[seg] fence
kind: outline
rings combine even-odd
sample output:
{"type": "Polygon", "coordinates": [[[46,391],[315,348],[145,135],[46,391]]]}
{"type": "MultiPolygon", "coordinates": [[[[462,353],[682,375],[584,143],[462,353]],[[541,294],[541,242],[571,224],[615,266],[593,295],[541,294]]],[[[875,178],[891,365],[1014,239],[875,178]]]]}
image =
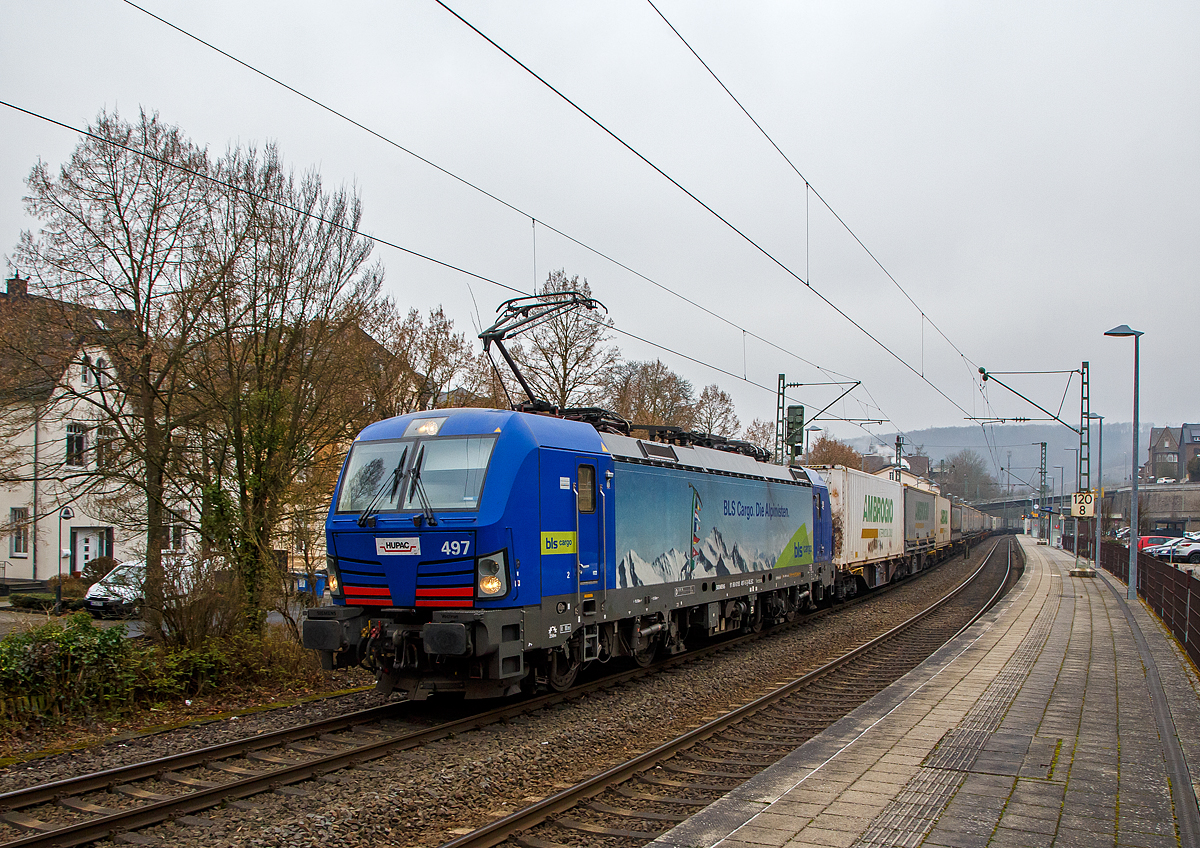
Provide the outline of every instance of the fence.
{"type": "MultiPolygon", "coordinates": [[[[1137,559],[1137,592],[1161,619],[1184,649],[1194,664],[1200,666],[1200,581],[1181,569],[1139,552],[1137,559]]],[[[1115,543],[1102,543],[1101,567],[1128,584],[1129,550],[1115,543]]]]}

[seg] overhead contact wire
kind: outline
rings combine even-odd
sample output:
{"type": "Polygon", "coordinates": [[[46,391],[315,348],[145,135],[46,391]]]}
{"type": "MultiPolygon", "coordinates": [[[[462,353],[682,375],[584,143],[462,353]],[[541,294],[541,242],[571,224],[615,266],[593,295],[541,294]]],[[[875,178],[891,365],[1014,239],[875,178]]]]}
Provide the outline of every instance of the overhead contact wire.
{"type": "Polygon", "coordinates": [[[781,148],[706,62],[651,0],[646,0],[651,7],[740,109],[797,175],[804,181],[807,190],[811,191],[859,245],[919,313],[923,319],[927,320],[970,367],[976,366],[923,310],[839,214],[812,185],[781,148]]]}
{"type": "Polygon", "coordinates": [[[255,74],[281,87],[320,109],[341,119],[390,146],[411,156],[425,165],[494,201],[507,209],[527,218],[572,243],[700,310],[706,314],[823,373],[847,376],[814,363],[800,355],[735,323],[726,317],[634,269],[602,251],[562,231],[485,189],[334,108],[162,17],[129,0],[120,1],[141,12],[186,37],[210,49],[255,74]]]}
{"type": "MultiPolygon", "coordinates": [[[[1,99],[1,105],[28,116],[168,167],[218,186],[259,200],[329,226],[341,231],[399,251],[414,257],[523,296],[530,296],[530,293],[453,264],[416,251],[391,241],[336,222],[309,211],[196,170],[145,151],[76,127],[1,99]]],[[[626,330],[611,325],[613,331],[694,363],[774,394],[776,390],[712,364],[668,347],[651,341],[626,330]]]]}
{"type": "Polygon", "coordinates": [[[442,0],[433,0],[439,5],[550,90],[632,154],[693,200],[763,255],[767,259],[807,288],[832,309],[935,391],[965,415],[970,415],[962,406],[895,352],[783,262],[655,164],[537,73],[451,8],[442,0]]]}

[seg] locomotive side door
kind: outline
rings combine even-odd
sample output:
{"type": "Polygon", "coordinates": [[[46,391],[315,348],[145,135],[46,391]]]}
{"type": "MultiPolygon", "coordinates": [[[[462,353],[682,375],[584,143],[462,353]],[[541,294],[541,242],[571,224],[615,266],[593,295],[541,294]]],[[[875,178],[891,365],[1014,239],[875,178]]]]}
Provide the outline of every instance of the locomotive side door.
{"type": "Polygon", "coordinates": [[[585,620],[601,610],[604,583],[602,531],[606,499],[611,502],[611,491],[602,493],[601,488],[606,479],[601,466],[605,459],[594,455],[547,451],[543,455],[542,478],[543,484],[541,551],[544,575],[552,575],[543,586],[544,595],[569,596],[575,615],[585,620]]]}
{"type": "Polygon", "coordinates": [[[602,473],[596,456],[577,456],[574,486],[578,545],[578,598],[577,603],[580,615],[586,620],[594,616],[601,610],[605,575],[600,567],[603,550],[601,534],[604,495],[601,481],[602,473]]]}

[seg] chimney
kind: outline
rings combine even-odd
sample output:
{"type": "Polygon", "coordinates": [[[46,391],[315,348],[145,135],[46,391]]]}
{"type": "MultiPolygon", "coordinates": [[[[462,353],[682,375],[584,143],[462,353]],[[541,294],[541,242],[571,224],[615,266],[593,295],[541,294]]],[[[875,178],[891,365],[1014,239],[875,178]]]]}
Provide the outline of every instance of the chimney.
{"type": "Polygon", "coordinates": [[[28,279],[21,279],[18,272],[14,272],[14,276],[7,280],[7,293],[11,296],[26,295],[28,279]]]}

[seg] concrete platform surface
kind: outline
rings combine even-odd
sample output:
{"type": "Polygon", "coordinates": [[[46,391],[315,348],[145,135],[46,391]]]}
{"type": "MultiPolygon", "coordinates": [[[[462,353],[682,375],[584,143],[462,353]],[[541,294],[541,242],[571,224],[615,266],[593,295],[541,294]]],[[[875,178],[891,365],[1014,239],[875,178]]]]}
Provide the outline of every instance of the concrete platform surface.
{"type": "Polygon", "coordinates": [[[995,609],[904,678],[758,776],[651,843],[656,848],[851,848],[1047,848],[1058,847],[1200,848],[1200,814],[1195,797],[1200,783],[1200,680],[1177,644],[1141,603],[1125,602],[1126,586],[1101,570],[1097,577],[1070,577],[1074,556],[1019,537],[1028,560],[1023,578],[995,609]]]}

